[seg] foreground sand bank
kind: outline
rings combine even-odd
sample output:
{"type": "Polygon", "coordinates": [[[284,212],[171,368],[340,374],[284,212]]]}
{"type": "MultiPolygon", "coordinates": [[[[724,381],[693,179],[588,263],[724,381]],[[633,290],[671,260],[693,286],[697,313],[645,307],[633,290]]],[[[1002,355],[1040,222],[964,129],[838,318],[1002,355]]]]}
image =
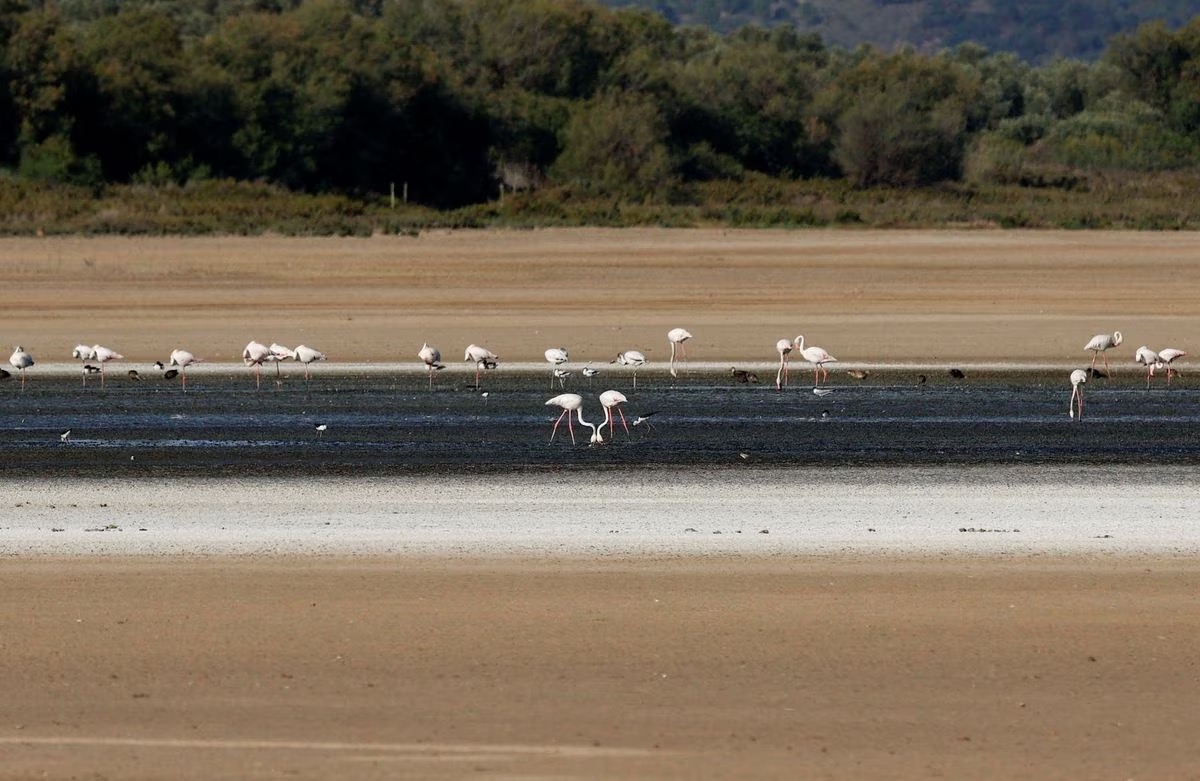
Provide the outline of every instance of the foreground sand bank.
{"type": "Polygon", "coordinates": [[[425,339],[442,348],[445,360],[456,363],[469,342],[485,343],[507,361],[540,361],[546,347],[567,345],[576,361],[606,361],[623,349],[642,349],[652,362],[667,360],[666,330],[683,325],[696,335],[687,347],[690,359],[717,362],[774,362],[776,340],[803,334],[846,362],[1087,362],[1082,346],[1095,333],[1122,330],[1128,341],[1113,359],[1129,365],[1138,345],[1190,347],[1200,341],[1200,272],[1194,235],[1179,233],[1071,232],[607,230],[565,230],[433,232],[414,238],[57,238],[0,240],[0,277],[11,292],[0,315],[0,333],[45,361],[66,360],[77,341],[110,345],[124,353],[131,364],[163,359],[177,345],[211,361],[234,361],[250,339],[315,345],[336,361],[411,361],[425,339]]]}
{"type": "Polygon", "coordinates": [[[483,774],[528,778],[930,778],[1184,778],[1194,773],[1195,648],[1200,616],[1193,608],[1200,572],[1192,560],[1041,558],[911,560],[849,557],[631,561],[383,558],[141,558],[132,559],[6,560],[0,572],[3,665],[11,671],[0,707],[0,778],[248,778],[453,778],[483,774]]]}

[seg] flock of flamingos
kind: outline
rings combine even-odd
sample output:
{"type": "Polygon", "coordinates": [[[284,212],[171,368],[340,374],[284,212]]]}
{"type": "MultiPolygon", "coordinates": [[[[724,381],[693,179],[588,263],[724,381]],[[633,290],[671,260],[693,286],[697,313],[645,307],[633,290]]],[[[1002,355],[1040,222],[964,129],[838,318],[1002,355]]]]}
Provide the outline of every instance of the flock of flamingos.
{"type": "MultiPolygon", "coordinates": [[[[591,429],[591,444],[604,443],[603,430],[614,426],[614,410],[628,434],[629,427],[620,405],[628,399],[617,390],[608,390],[599,395],[606,419],[598,425],[583,418],[583,397],[574,393],[562,393],[546,401],[546,406],[559,407],[561,411],[552,428],[551,442],[565,417],[573,444],[575,440],[571,414],[576,413],[579,423],[591,429]]],[[[305,345],[292,349],[276,343],[267,346],[252,340],[243,350],[242,356],[245,366],[255,369],[256,387],[261,387],[261,371],[264,364],[274,363],[278,372],[278,364],[289,359],[304,364],[307,382],[311,363],[326,359],[325,353],[305,345]]],[[[806,344],[802,334],[793,340],[781,339],[775,345],[780,358],[775,387],[780,389],[787,384],[791,353],[797,352],[813,367],[815,392],[821,393],[820,384],[829,378],[826,364],[838,361],[823,348],[806,344]]],[[[1083,349],[1093,353],[1090,369],[1076,369],[1069,374],[1072,390],[1069,406],[1070,417],[1079,421],[1083,414],[1083,387],[1089,376],[1100,376],[1095,368],[1097,358],[1103,358],[1105,376],[1109,373],[1106,351],[1121,344],[1123,339],[1120,331],[1094,336],[1083,349]]],[[[1157,372],[1165,370],[1167,386],[1175,373],[1172,363],[1187,354],[1183,349],[1167,348],[1156,352],[1143,345],[1135,353],[1135,360],[1147,368],[1147,388],[1157,372]]],[[[80,344],[75,347],[71,357],[86,362],[83,367],[85,386],[88,375],[99,374],[103,387],[105,363],[125,357],[101,345],[88,346],[80,344]]],[[[178,375],[186,392],[186,368],[199,361],[191,352],[175,348],[166,363],[155,363],[169,380],[178,375]]],[[[475,384],[479,388],[480,370],[496,368],[499,357],[485,347],[472,344],[465,349],[464,360],[476,365],[475,384]]],[[[676,360],[685,358],[684,343],[693,337],[685,328],[673,328],[666,334],[671,348],[669,371],[673,377],[678,376],[676,360]]],[[[550,387],[557,378],[562,386],[572,373],[561,367],[570,360],[566,348],[548,348],[543,355],[554,367],[550,387]]],[[[434,372],[445,367],[439,350],[425,343],[417,354],[429,371],[429,386],[432,390],[434,372]]],[[[633,368],[633,386],[636,390],[637,369],[647,363],[646,355],[637,349],[619,353],[613,363],[633,368]]],[[[32,355],[18,345],[8,361],[19,373],[23,390],[26,370],[36,364],[32,355]]],[[[588,378],[599,371],[588,366],[581,371],[588,378]]],[[[128,370],[128,378],[136,380],[141,378],[136,370],[128,370]]],[[[0,370],[0,379],[10,376],[7,371],[0,370]]]]}

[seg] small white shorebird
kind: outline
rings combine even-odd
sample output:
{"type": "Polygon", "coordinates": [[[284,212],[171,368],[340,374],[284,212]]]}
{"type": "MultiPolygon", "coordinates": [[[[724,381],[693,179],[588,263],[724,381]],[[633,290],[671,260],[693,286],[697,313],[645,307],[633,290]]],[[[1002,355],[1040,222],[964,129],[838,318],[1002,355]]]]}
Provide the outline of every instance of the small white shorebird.
{"type": "Polygon", "coordinates": [[[441,362],[441,354],[439,350],[424,342],[422,347],[417,354],[419,359],[427,366],[428,374],[428,388],[432,391],[432,381],[434,372],[446,368],[441,362]]]}
{"type": "Polygon", "coordinates": [[[573,372],[569,370],[559,368],[555,368],[552,373],[551,386],[552,390],[553,382],[556,378],[560,385],[560,389],[565,389],[565,383],[573,374],[573,372]]]}
{"type": "Polygon", "coordinates": [[[623,366],[631,366],[633,369],[633,389],[636,390],[637,369],[646,364],[646,357],[641,351],[635,350],[628,350],[618,354],[616,358],[613,362],[623,366]]]}
{"type": "Polygon", "coordinates": [[[1070,379],[1072,386],[1072,395],[1069,404],[1069,414],[1071,418],[1078,420],[1082,420],[1083,408],[1083,390],[1082,386],[1086,383],[1088,375],[1087,371],[1081,369],[1077,369],[1071,372],[1070,379]]]}
{"type": "Polygon", "coordinates": [[[474,362],[476,366],[475,381],[475,386],[478,390],[480,383],[480,373],[481,369],[494,369],[498,364],[498,356],[485,347],[472,343],[465,349],[464,356],[464,361],[474,362]]]}
{"type": "Polygon", "coordinates": [[[821,381],[827,380],[828,372],[824,364],[831,362],[837,362],[836,358],[831,355],[823,348],[816,346],[805,346],[805,338],[802,334],[794,339],[794,346],[806,360],[814,366],[814,385],[819,385],[821,381]],[[821,380],[817,379],[818,371],[822,373],[821,380]]]}
{"type": "Polygon", "coordinates": [[[1123,338],[1120,331],[1116,331],[1112,334],[1099,334],[1093,337],[1085,346],[1085,351],[1093,351],[1093,358],[1089,369],[1094,370],[1097,358],[1103,356],[1105,373],[1111,376],[1105,353],[1108,349],[1121,345],[1123,338]]]}
{"type": "Polygon", "coordinates": [[[326,355],[320,351],[305,345],[298,345],[293,352],[293,358],[304,365],[305,369],[305,380],[308,381],[310,376],[309,366],[314,362],[326,359],[326,355]]]}
{"type": "Polygon", "coordinates": [[[674,328],[668,332],[667,337],[671,347],[670,364],[670,374],[674,377],[678,377],[676,366],[676,357],[677,349],[682,360],[686,363],[686,353],[684,343],[694,336],[684,328],[674,328]]]}
{"type": "MultiPolygon", "coordinates": [[[[560,367],[569,361],[569,354],[567,348],[557,347],[554,347],[546,349],[544,353],[545,360],[556,367],[560,367]]],[[[553,389],[554,381],[556,377],[560,379],[560,387],[562,378],[560,374],[561,369],[555,368],[552,373],[551,377],[550,388],[553,389]]]]}
{"type": "Polygon", "coordinates": [[[589,381],[589,388],[592,384],[592,379],[600,373],[599,369],[590,366],[590,364],[582,368],[581,372],[589,381]]]}
{"type": "Polygon", "coordinates": [[[26,369],[34,365],[35,362],[30,353],[25,350],[22,346],[16,346],[9,360],[10,364],[20,372],[21,382],[21,391],[25,386],[26,369]]]}
{"type": "Polygon", "coordinates": [[[242,357],[246,366],[254,368],[256,381],[256,388],[261,389],[261,370],[263,363],[269,360],[273,357],[271,351],[267,346],[252,340],[247,344],[242,353],[242,357]]]}
{"type": "Polygon", "coordinates": [[[573,412],[577,413],[579,422],[583,425],[590,427],[592,431],[590,442],[594,444],[602,443],[603,440],[596,425],[587,421],[583,417],[582,408],[583,400],[580,395],[572,393],[564,393],[545,401],[545,406],[556,406],[562,409],[553,427],[550,441],[553,442],[557,429],[563,418],[567,418],[572,443],[575,444],[571,414],[573,412]]]}
{"type": "Polygon", "coordinates": [[[327,424],[322,423],[314,426],[314,430],[317,434],[318,438],[322,438],[324,433],[328,428],[327,424]]]}

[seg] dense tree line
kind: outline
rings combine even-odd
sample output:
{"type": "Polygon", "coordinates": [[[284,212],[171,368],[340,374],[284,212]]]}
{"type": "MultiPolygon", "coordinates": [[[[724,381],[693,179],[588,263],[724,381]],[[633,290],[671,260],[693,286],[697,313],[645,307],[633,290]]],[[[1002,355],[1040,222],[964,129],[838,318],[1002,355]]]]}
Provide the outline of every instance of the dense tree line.
{"type": "Polygon", "coordinates": [[[1061,185],[1088,170],[1152,171],[1195,166],[1200,138],[1200,17],[1175,32],[1155,23],[1114,39],[1098,63],[1062,60],[1040,67],[969,44],[935,54],[833,48],[788,26],[744,28],[726,35],[674,26],[656,14],[563,0],[212,0],[208,3],[98,0],[35,3],[0,0],[0,165],[20,179],[82,183],[180,183],[210,179],[266,181],[301,191],[371,197],[404,182],[413,201],[442,208],[494,198],[499,183],[634,201],[670,201],[686,183],[754,178],[841,178],[854,185],[915,186],[944,181],[1061,185]]]}

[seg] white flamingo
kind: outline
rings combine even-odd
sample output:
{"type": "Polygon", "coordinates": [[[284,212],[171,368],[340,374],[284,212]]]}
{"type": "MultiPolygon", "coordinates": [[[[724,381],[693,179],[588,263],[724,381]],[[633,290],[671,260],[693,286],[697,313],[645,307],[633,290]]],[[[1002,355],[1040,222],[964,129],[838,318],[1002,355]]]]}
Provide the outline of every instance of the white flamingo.
{"type": "Polygon", "coordinates": [[[1156,368],[1163,368],[1164,364],[1158,353],[1143,345],[1136,350],[1135,355],[1135,361],[1142,364],[1147,367],[1146,384],[1148,390],[1156,368]]]}
{"type": "Polygon", "coordinates": [[[1172,363],[1176,360],[1189,354],[1185,351],[1174,348],[1166,348],[1158,352],[1160,359],[1167,369],[1167,385],[1169,387],[1172,374],[1178,374],[1178,371],[1172,369],[1172,363]]]}
{"type": "Polygon", "coordinates": [[[608,390],[599,395],[599,400],[605,412],[605,422],[600,425],[599,431],[603,431],[604,427],[608,425],[610,432],[610,440],[615,439],[613,413],[614,409],[620,415],[626,435],[629,436],[629,427],[620,405],[628,401],[625,395],[615,390],[608,390]]]}
{"type": "MultiPolygon", "coordinates": [[[[545,350],[544,354],[546,361],[558,368],[569,361],[569,354],[566,348],[558,347],[553,347],[545,350]]],[[[553,388],[554,380],[558,373],[557,369],[552,372],[550,385],[551,389],[553,388]]]]}
{"type": "Polygon", "coordinates": [[[495,368],[498,362],[498,356],[485,347],[480,346],[473,343],[466,348],[464,355],[464,360],[476,363],[475,386],[477,389],[480,384],[480,370],[485,368],[490,369],[495,368]]]}
{"type": "Polygon", "coordinates": [[[559,406],[562,410],[554,425],[550,441],[553,442],[557,429],[563,418],[566,417],[573,445],[575,442],[571,414],[573,412],[577,413],[580,424],[592,428],[591,443],[599,443],[603,441],[596,424],[584,420],[582,410],[583,400],[580,395],[572,393],[563,393],[544,402],[546,406],[559,406]]]}
{"type": "Polygon", "coordinates": [[[20,372],[21,380],[21,389],[23,390],[25,386],[26,369],[34,365],[35,362],[31,355],[21,346],[16,346],[9,360],[10,364],[20,372]]]}
{"type": "MultiPolygon", "coordinates": [[[[92,359],[93,353],[92,348],[86,345],[80,344],[73,348],[72,357],[82,361],[87,361],[92,359]]],[[[85,368],[83,375],[83,386],[86,388],[88,373],[85,368]]]]}
{"type": "Polygon", "coordinates": [[[781,339],[776,342],[776,349],[779,353],[780,357],[780,365],[777,374],[777,378],[776,385],[778,390],[787,384],[788,376],[788,369],[789,357],[793,347],[792,341],[787,339],[781,339]]]}
{"type": "Polygon", "coordinates": [[[794,341],[794,346],[806,360],[814,366],[814,385],[820,384],[817,378],[818,371],[822,373],[821,381],[827,380],[828,372],[824,365],[829,362],[837,362],[836,358],[831,355],[823,348],[816,346],[805,347],[805,339],[803,335],[798,335],[794,341]]]}
{"type": "Polygon", "coordinates": [[[618,354],[615,360],[616,363],[623,366],[631,366],[633,369],[633,389],[636,390],[636,385],[637,369],[646,364],[646,357],[641,351],[633,350],[628,350],[618,354]]]}
{"type": "Polygon", "coordinates": [[[264,362],[272,358],[271,350],[267,346],[252,340],[246,346],[243,351],[242,356],[244,362],[247,367],[254,367],[256,382],[256,388],[261,388],[261,369],[264,362]]]}
{"type": "Polygon", "coordinates": [[[1069,414],[1071,418],[1078,420],[1082,420],[1083,408],[1083,385],[1087,380],[1088,372],[1081,369],[1077,369],[1071,372],[1070,379],[1072,386],[1072,395],[1069,404],[1069,414]]]}
{"type": "Polygon", "coordinates": [[[673,377],[678,377],[675,365],[677,348],[682,360],[686,361],[686,353],[684,344],[688,339],[692,338],[692,334],[683,328],[674,328],[669,331],[667,335],[671,348],[670,365],[670,372],[673,377]]]}
{"type": "Polygon", "coordinates": [[[186,367],[199,361],[192,353],[181,349],[174,349],[170,355],[168,365],[179,367],[182,389],[186,393],[186,367]]]}
{"type": "Polygon", "coordinates": [[[446,368],[441,362],[441,354],[439,350],[429,345],[426,341],[418,353],[418,356],[427,367],[428,373],[428,384],[429,390],[432,390],[432,382],[434,371],[446,368]]]}
{"type": "Polygon", "coordinates": [[[305,365],[305,380],[308,381],[310,377],[310,364],[317,361],[326,360],[326,355],[320,351],[302,344],[293,350],[293,359],[305,365]]]}
{"type": "Polygon", "coordinates": [[[1113,347],[1118,346],[1122,343],[1123,338],[1120,331],[1117,331],[1112,334],[1099,334],[1093,337],[1085,346],[1085,351],[1093,351],[1094,355],[1091,363],[1090,370],[1094,370],[1096,359],[1103,355],[1104,359],[1104,365],[1106,373],[1111,375],[1105,353],[1109,349],[1113,347]]]}
{"type": "Polygon", "coordinates": [[[91,358],[99,363],[100,367],[101,384],[103,389],[105,382],[104,365],[111,360],[123,360],[124,356],[111,349],[98,345],[94,345],[91,349],[91,358]]]}

